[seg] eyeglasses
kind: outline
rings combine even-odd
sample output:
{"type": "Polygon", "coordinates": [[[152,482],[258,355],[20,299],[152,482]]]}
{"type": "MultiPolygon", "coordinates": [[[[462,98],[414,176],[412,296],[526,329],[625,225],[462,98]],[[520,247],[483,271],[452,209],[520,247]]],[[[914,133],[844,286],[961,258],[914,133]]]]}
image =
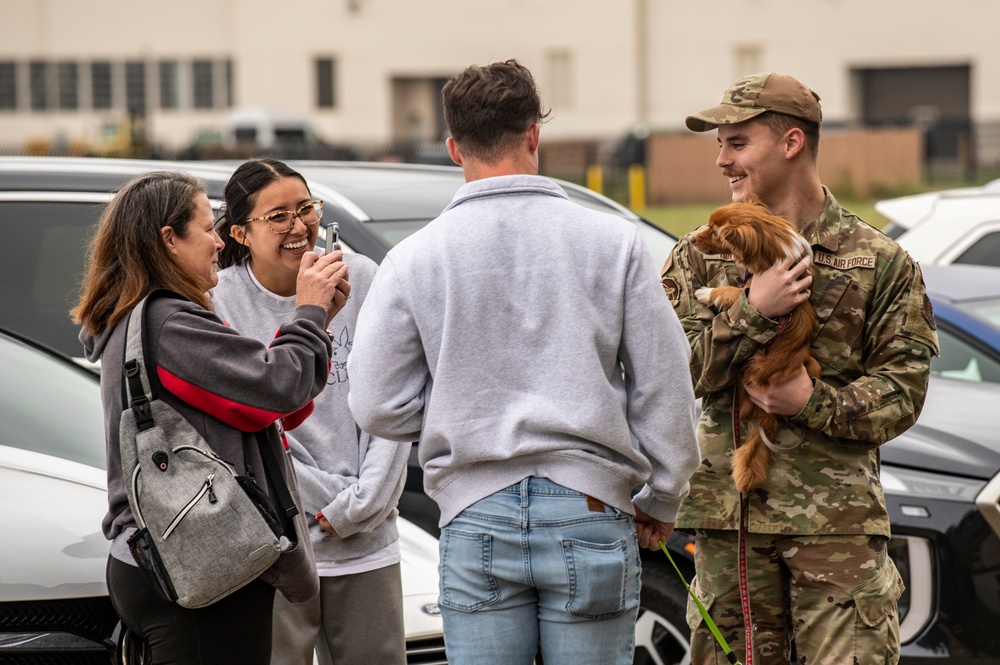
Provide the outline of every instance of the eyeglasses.
{"type": "Polygon", "coordinates": [[[323,202],[319,200],[314,200],[300,206],[296,211],[276,211],[267,215],[246,219],[244,223],[249,223],[255,221],[266,221],[272,232],[279,235],[284,235],[291,231],[296,217],[307,227],[315,225],[323,218],[323,202]]]}

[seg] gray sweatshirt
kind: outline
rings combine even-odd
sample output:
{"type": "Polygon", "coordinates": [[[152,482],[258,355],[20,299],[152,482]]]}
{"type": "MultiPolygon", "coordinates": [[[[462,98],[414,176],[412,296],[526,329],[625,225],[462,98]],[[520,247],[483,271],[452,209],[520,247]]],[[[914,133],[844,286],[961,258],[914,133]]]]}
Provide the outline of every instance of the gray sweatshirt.
{"type": "MultiPolygon", "coordinates": [[[[302,501],[290,459],[279,438],[275,423],[282,418],[297,419],[311,399],[322,391],[330,356],[329,340],[323,331],[324,310],[316,306],[301,306],[265,345],[225,327],[215,314],[181,298],[159,297],[148,303],[148,326],[143,329],[163,389],[158,395],[194,426],[217,454],[233,464],[241,474],[252,466],[259,480],[265,476],[254,432],[267,427],[284,477],[301,512],[302,501]]],[[[104,535],[112,541],[111,554],[122,561],[136,565],[125,540],[137,528],[129,505],[121,462],[119,427],[122,411],[123,355],[127,317],[96,335],[80,332],[87,360],[101,362],[101,385],[107,442],[108,512],[103,523],[104,535]]],[[[276,564],[260,577],[295,602],[307,600],[317,594],[319,586],[312,548],[302,546],[307,528],[300,512],[294,519],[298,546],[280,556],[276,564]]]]}
{"type": "Polygon", "coordinates": [[[476,180],[463,186],[440,217],[395,247],[382,263],[358,321],[357,338],[347,365],[352,378],[349,402],[355,417],[365,431],[398,441],[418,440],[426,492],[441,506],[441,526],[474,502],[531,475],[545,477],[632,514],[631,491],[640,488],[635,503],[653,518],[672,522],[699,460],[695,434],[695,405],[688,363],[691,350],[634,225],[622,219],[575,205],[552,181],[539,176],[517,175],[476,180]]]}
{"type": "MultiPolygon", "coordinates": [[[[353,296],[328,327],[333,334],[330,372],[323,392],[314,399],[315,410],[300,426],[285,433],[291,452],[317,562],[324,563],[350,560],[377,552],[398,540],[396,505],[403,488],[410,443],[402,444],[372,436],[359,431],[347,405],[348,381],[346,362],[354,340],[356,319],[378,266],[361,254],[345,254],[353,296]],[[321,511],[337,532],[336,537],[322,530],[314,516],[321,511]]],[[[280,297],[259,287],[251,278],[245,263],[219,271],[219,282],[212,292],[213,303],[220,318],[242,334],[266,343],[273,339],[276,331],[295,315],[294,300],[280,297]]]]}

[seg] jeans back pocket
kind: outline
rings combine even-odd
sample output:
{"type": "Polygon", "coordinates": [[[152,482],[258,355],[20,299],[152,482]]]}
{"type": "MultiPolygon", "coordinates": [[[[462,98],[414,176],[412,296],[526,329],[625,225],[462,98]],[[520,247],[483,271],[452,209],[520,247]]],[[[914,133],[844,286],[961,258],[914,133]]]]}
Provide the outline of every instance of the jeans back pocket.
{"type": "Polygon", "coordinates": [[[638,587],[635,594],[629,594],[630,562],[625,539],[608,544],[598,544],[565,538],[562,543],[569,584],[569,599],[566,609],[570,614],[590,619],[603,619],[620,615],[638,602],[638,587]]]}
{"type": "Polygon", "coordinates": [[[499,586],[491,571],[492,543],[491,535],[487,533],[465,531],[447,527],[442,530],[440,550],[441,555],[439,568],[441,581],[440,603],[450,609],[466,612],[473,612],[497,602],[500,598],[499,586]]]}

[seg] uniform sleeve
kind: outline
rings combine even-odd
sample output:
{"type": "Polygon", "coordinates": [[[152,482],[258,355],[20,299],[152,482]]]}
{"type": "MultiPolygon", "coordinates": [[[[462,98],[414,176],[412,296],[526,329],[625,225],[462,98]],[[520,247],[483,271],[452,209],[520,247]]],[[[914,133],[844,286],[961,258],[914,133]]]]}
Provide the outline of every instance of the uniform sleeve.
{"type": "Polygon", "coordinates": [[[184,308],[169,315],[160,326],[155,354],[158,376],[164,388],[187,403],[241,431],[254,432],[305,407],[325,386],[330,355],[330,342],[324,331],[325,311],[316,305],[297,308],[294,320],[282,326],[277,337],[269,347],[251,338],[242,336],[221,322],[214,313],[198,308],[184,308]]]}
{"type": "Polygon", "coordinates": [[[348,400],[352,414],[363,430],[379,437],[400,442],[419,441],[422,425],[426,386],[430,378],[424,351],[410,303],[402,289],[391,256],[387,256],[379,268],[358,318],[354,343],[348,359],[348,371],[351,381],[348,400]]]}
{"type": "Polygon", "coordinates": [[[742,362],[777,334],[778,322],[767,318],[751,305],[744,294],[730,309],[717,313],[711,306],[698,302],[694,291],[704,286],[739,285],[728,278],[724,271],[710,275],[703,255],[692,246],[688,235],[674,247],[661,272],[661,285],[673,305],[692,350],[690,368],[696,396],[700,398],[731,386],[736,382],[742,362]]]}
{"type": "Polygon", "coordinates": [[[940,353],[932,311],[919,266],[900,250],[877,281],[862,333],[865,375],[839,388],[820,379],[816,380],[813,396],[793,421],[808,427],[821,430],[837,438],[857,441],[867,445],[878,445],[890,440],[906,430],[917,420],[925,400],[931,357],[940,353]]]}
{"type": "Polygon", "coordinates": [[[658,285],[655,267],[640,240],[636,238],[632,248],[625,284],[622,335],[619,356],[624,372],[627,401],[627,419],[638,446],[652,467],[648,482],[634,499],[640,508],[655,519],[667,522],[675,521],[681,501],[689,492],[689,480],[701,461],[695,436],[696,404],[688,372],[689,347],[677,317],[658,285]]]}

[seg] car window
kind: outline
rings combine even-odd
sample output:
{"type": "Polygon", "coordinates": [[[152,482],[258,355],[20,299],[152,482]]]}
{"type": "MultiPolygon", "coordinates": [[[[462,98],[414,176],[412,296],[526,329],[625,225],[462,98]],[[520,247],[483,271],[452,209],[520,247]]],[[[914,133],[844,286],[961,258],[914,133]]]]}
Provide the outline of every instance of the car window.
{"type": "Polygon", "coordinates": [[[996,328],[1000,330],[1000,299],[995,299],[983,298],[981,299],[971,299],[967,301],[956,303],[956,306],[978,318],[987,321],[996,328]]]}
{"type": "Polygon", "coordinates": [[[955,259],[955,263],[992,266],[996,267],[1000,267],[1000,231],[995,231],[985,235],[978,240],[970,247],[955,259]]]}
{"type": "Polygon", "coordinates": [[[931,364],[931,373],[947,378],[976,382],[1000,383],[1000,362],[987,355],[944,327],[939,325],[937,332],[941,352],[939,357],[933,357],[931,364]]]}
{"type": "Polygon", "coordinates": [[[82,349],[77,337],[79,329],[71,321],[68,311],[75,304],[83,271],[86,244],[103,208],[102,204],[89,202],[37,201],[1,201],[0,206],[0,233],[4,239],[0,251],[0,325],[25,335],[70,356],[82,356],[82,349]]]}
{"type": "Polygon", "coordinates": [[[367,223],[367,227],[384,241],[388,246],[393,247],[429,223],[432,219],[425,219],[421,220],[409,220],[375,221],[367,223]]]}
{"type": "Polygon", "coordinates": [[[95,377],[84,370],[68,362],[63,362],[44,352],[8,337],[0,336],[0,383],[5,389],[0,392],[0,420],[4,425],[0,430],[0,445],[32,451],[104,469],[105,465],[105,442],[101,393],[95,377]]]}

